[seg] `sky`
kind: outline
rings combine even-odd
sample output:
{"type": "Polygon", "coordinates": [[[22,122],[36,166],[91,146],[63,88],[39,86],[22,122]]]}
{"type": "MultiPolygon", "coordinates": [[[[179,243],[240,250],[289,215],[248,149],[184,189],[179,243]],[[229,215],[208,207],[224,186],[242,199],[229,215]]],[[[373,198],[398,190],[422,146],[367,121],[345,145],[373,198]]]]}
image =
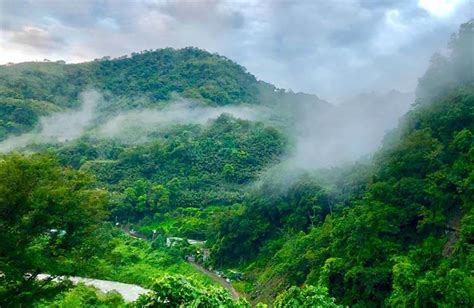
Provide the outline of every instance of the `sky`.
{"type": "Polygon", "coordinates": [[[132,0],[63,0],[0,0],[0,63],[51,60],[64,60],[69,63],[83,62],[106,56],[116,57],[139,51],[168,47],[178,48],[193,46],[223,55],[244,66],[259,79],[272,83],[278,87],[312,93],[335,103],[353,95],[365,92],[390,90],[413,91],[417,81],[426,69],[433,51],[444,51],[451,34],[457,31],[460,24],[474,17],[474,0],[302,0],[298,1],[282,0],[200,0],[184,1],[132,0]]]}

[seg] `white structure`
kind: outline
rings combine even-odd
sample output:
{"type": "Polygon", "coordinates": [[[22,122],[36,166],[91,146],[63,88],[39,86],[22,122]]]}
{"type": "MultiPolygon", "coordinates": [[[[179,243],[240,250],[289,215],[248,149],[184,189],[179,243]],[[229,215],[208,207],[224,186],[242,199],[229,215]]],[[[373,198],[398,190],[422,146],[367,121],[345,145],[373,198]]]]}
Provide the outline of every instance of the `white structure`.
{"type": "MultiPolygon", "coordinates": [[[[180,237],[167,237],[166,242],[166,246],[170,247],[174,246],[177,242],[183,241],[184,239],[180,237]]],[[[188,239],[187,241],[189,245],[195,246],[199,246],[201,247],[205,245],[206,241],[192,240],[194,239],[188,239]]]]}

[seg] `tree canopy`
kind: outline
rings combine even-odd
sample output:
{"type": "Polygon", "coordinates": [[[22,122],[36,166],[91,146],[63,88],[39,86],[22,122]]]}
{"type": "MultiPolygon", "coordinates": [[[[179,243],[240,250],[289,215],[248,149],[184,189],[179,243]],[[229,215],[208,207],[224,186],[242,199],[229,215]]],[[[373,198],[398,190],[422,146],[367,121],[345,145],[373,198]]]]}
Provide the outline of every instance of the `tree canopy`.
{"type": "Polygon", "coordinates": [[[4,304],[31,300],[45,283],[35,279],[41,273],[54,275],[59,274],[73,274],[84,261],[84,256],[93,249],[93,241],[90,237],[105,216],[106,193],[93,187],[91,177],[81,172],[64,168],[48,156],[38,155],[27,157],[16,155],[8,155],[0,158],[0,270],[2,274],[0,278],[0,297],[4,304]]]}

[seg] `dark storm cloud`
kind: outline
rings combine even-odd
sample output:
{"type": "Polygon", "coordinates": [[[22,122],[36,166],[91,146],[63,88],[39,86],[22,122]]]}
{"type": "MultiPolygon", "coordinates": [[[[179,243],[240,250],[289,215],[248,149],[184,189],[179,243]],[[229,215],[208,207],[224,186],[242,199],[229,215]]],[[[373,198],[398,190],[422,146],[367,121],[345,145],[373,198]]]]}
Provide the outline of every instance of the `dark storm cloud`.
{"type": "Polygon", "coordinates": [[[68,61],[83,61],[107,55],[118,56],[145,49],[194,46],[223,54],[245,66],[259,78],[282,87],[311,92],[333,100],[361,92],[396,88],[412,91],[418,77],[423,73],[433,52],[443,48],[450,34],[456,31],[459,24],[473,17],[473,2],[469,0],[444,0],[396,1],[308,0],[296,1],[276,0],[272,1],[232,0],[225,1],[211,0],[166,1],[143,0],[139,1],[107,0],[56,1],[52,0],[3,0],[0,5],[1,43],[0,62],[63,58],[68,61]]]}

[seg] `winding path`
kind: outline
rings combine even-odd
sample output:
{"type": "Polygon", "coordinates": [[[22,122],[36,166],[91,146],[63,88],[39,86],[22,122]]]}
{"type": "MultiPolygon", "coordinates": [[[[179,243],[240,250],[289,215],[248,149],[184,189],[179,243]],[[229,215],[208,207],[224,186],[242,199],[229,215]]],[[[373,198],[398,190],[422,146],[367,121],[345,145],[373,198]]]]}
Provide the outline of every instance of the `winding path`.
{"type": "Polygon", "coordinates": [[[232,285],[231,283],[227,282],[224,278],[219,276],[213,272],[203,267],[197,263],[187,260],[194,268],[210,277],[211,279],[218,283],[224,288],[228,290],[233,298],[238,300],[241,296],[238,292],[232,285]]]}

